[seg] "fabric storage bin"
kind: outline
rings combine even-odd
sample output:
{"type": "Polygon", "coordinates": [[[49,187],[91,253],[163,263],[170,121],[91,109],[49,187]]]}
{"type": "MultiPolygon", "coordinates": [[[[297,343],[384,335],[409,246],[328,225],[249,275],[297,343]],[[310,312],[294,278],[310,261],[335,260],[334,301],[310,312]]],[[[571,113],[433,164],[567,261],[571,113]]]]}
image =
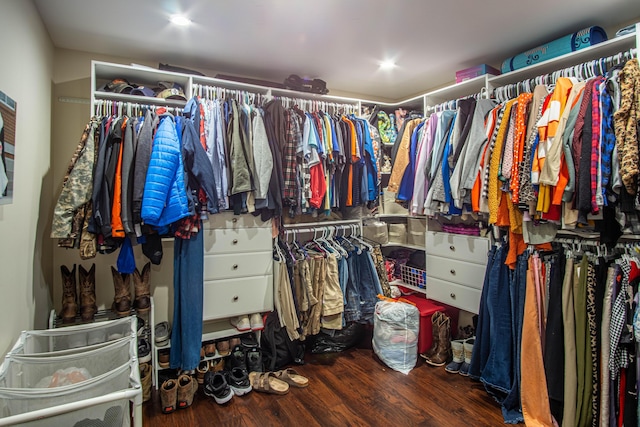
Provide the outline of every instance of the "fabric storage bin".
{"type": "MultiPolygon", "coordinates": [[[[86,369],[91,378],[73,385],[77,385],[105,374],[121,366],[128,364],[130,360],[135,360],[137,350],[135,337],[127,339],[118,341],[102,347],[68,354],[53,356],[26,355],[8,354],[0,368],[0,388],[7,389],[29,389],[36,388],[42,380],[51,376],[51,380],[56,380],[53,376],[57,371],[71,368],[86,369]]],[[[56,391],[61,389],[57,387],[48,390],[56,391]]]]}
{"type": "Polygon", "coordinates": [[[416,305],[420,313],[420,323],[418,341],[418,353],[425,353],[431,346],[433,341],[432,330],[432,315],[438,311],[444,312],[451,320],[451,332],[452,340],[456,333],[458,314],[458,310],[454,308],[419,295],[407,295],[402,297],[416,305]]]}
{"type": "Polygon", "coordinates": [[[377,221],[369,222],[364,224],[362,232],[362,236],[367,239],[374,242],[381,244],[388,244],[389,240],[387,224],[383,222],[377,221]]]}
{"type": "Polygon", "coordinates": [[[425,245],[425,241],[426,219],[422,218],[407,218],[407,243],[415,246],[424,247],[425,245]]]}
{"type": "Polygon", "coordinates": [[[129,410],[129,401],[133,400],[136,405],[140,405],[142,401],[142,392],[137,364],[132,360],[113,370],[80,383],[67,386],[52,388],[0,388],[0,425],[11,425],[17,423],[18,419],[27,417],[34,420],[40,415],[33,412],[41,410],[44,415],[48,412],[65,412],[77,409],[77,406],[92,406],[91,410],[78,413],[71,412],[48,419],[47,423],[39,425],[65,425],[73,426],[76,422],[86,418],[103,418],[107,408],[115,405],[115,403],[100,411],[93,410],[93,405],[89,405],[91,398],[99,401],[108,400],[109,393],[118,393],[110,397],[114,400],[118,400],[124,411],[123,415],[124,425],[128,425],[130,417],[129,410]],[[64,405],[73,404],[68,406],[66,411],[64,405]]]}
{"type": "Polygon", "coordinates": [[[388,239],[389,243],[401,244],[405,244],[407,240],[407,235],[406,224],[388,224],[388,239]]]}
{"type": "Polygon", "coordinates": [[[9,354],[39,355],[38,354],[49,356],[82,351],[95,347],[101,347],[110,342],[117,340],[136,336],[136,317],[132,316],[118,319],[87,324],[69,326],[58,328],[41,330],[23,331],[9,354]]]}
{"type": "Polygon", "coordinates": [[[408,210],[400,204],[396,203],[396,193],[388,191],[386,187],[383,190],[383,195],[381,207],[382,209],[382,213],[386,215],[393,214],[408,214],[408,210]]]}

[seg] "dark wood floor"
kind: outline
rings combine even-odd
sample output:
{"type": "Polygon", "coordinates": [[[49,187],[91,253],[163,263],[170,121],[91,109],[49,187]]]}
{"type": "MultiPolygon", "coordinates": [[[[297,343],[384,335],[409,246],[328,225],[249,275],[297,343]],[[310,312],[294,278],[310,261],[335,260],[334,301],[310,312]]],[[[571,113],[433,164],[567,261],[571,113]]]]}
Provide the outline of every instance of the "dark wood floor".
{"type": "Polygon", "coordinates": [[[459,375],[446,373],[444,367],[436,368],[429,366],[420,357],[416,367],[407,375],[392,370],[381,363],[370,348],[355,348],[342,353],[319,355],[307,354],[304,366],[295,367],[299,373],[309,378],[311,384],[305,389],[293,388],[284,396],[254,392],[241,397],[235,397],[228,403],[222,406],[218,405],[199,390],[191,407],[166,415],[162,414],[159,393],[154,391],[152,400],[143,406],[143,423],[148,426],[324,426],[381,426],[385,425],[454,427],[463,426],[503,426],[503,420],[499,406],[485,391],[481,383],[459,375]]]}

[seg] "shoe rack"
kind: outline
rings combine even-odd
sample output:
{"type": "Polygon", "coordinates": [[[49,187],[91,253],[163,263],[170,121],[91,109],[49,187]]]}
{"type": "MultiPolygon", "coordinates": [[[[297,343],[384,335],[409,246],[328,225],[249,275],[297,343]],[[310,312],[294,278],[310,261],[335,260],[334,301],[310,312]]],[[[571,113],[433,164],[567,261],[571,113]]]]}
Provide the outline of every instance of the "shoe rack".
{"type": "MultiPolygon", "coordinates": [[[[203,323],[202,345],[208,342],[224,340],[254,332],[257,343],[260,343],[261,335],[261,331],[240,331],[231,325],[228,318],[214,321],[208,321],[203,323]]],[[[163,351],[169,351],[171,347],[170,342],[163,346],[157,346],[154,339],[152,343],[153,377],[153,385],[157,391],[160,386],[158,378],[160,371],[171,369],[159,367],[159,354],[163,351]]],[[[201,361],[209,361],[227,357],[220,354],[216,349],[215,355],[202,358],[201,361]]]]}

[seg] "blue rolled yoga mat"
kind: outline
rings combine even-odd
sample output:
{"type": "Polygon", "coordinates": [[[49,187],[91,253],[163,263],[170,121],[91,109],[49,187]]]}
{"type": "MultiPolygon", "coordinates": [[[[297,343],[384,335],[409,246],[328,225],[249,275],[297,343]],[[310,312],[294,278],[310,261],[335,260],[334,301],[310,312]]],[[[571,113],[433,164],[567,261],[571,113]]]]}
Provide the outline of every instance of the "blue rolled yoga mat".
{"type": "Polygon", "coordinates": [[[501,67],[501,72],[504,73],[516,70],[575,51],[600,43],[607,40],[607,36],[605,30],[598,26],[592,26],[532,49],[504,60],[501,67]]]}

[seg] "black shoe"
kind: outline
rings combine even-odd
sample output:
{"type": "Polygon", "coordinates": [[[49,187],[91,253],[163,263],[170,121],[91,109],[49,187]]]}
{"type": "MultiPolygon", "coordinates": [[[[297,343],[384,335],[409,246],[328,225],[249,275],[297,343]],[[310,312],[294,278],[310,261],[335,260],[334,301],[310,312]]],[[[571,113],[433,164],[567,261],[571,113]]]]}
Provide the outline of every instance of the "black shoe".
{"type": "Polygon", "coordinates": [[[225,375],[221,372],[207,372],[205,375],[203,388],[205,395],[213,398],[217,403],[222,405],[233,398],[234,392],[227,382],[225,375]]]}
{"type": "Polygon", "coordinates": [[[146,338],[139,338],[138,341],[138,351],[137,351],[139,363],[145,363],[151,361],[151,350],[149,342],[146,338]]]}
{"type": "Polygon", "coordinates": [[[241,368],[247,371],[246,357],[244,349],[240,346],[236,345],[232,350],[229,359],[228,369],[230,370],[236,367],[241,368]]]}
{"type": "Polygon", "coordinates": [[[247,368],[249,372],[262,372],[264,371],[262,359],[262,354],[261,349],[257,347],[252,348],[247,350],[245,354],[246,360],[247,368]]]}
{"type": "Polygon", "coordinates": [[[256,338],[254,333],[250,333],[248,334],[244,334],[240,337],[241,345],[246,349],[252,348],[254,347],[258,347],[258,342],[256,338]]]}
{"type": "Polygon", "coordinates": [[[234,395],[241,396],[250,392],[252,389],[247,373],[244,369],[236,367],[226,372],[226,376],[227,382],[232,390],[234,395]]]}

